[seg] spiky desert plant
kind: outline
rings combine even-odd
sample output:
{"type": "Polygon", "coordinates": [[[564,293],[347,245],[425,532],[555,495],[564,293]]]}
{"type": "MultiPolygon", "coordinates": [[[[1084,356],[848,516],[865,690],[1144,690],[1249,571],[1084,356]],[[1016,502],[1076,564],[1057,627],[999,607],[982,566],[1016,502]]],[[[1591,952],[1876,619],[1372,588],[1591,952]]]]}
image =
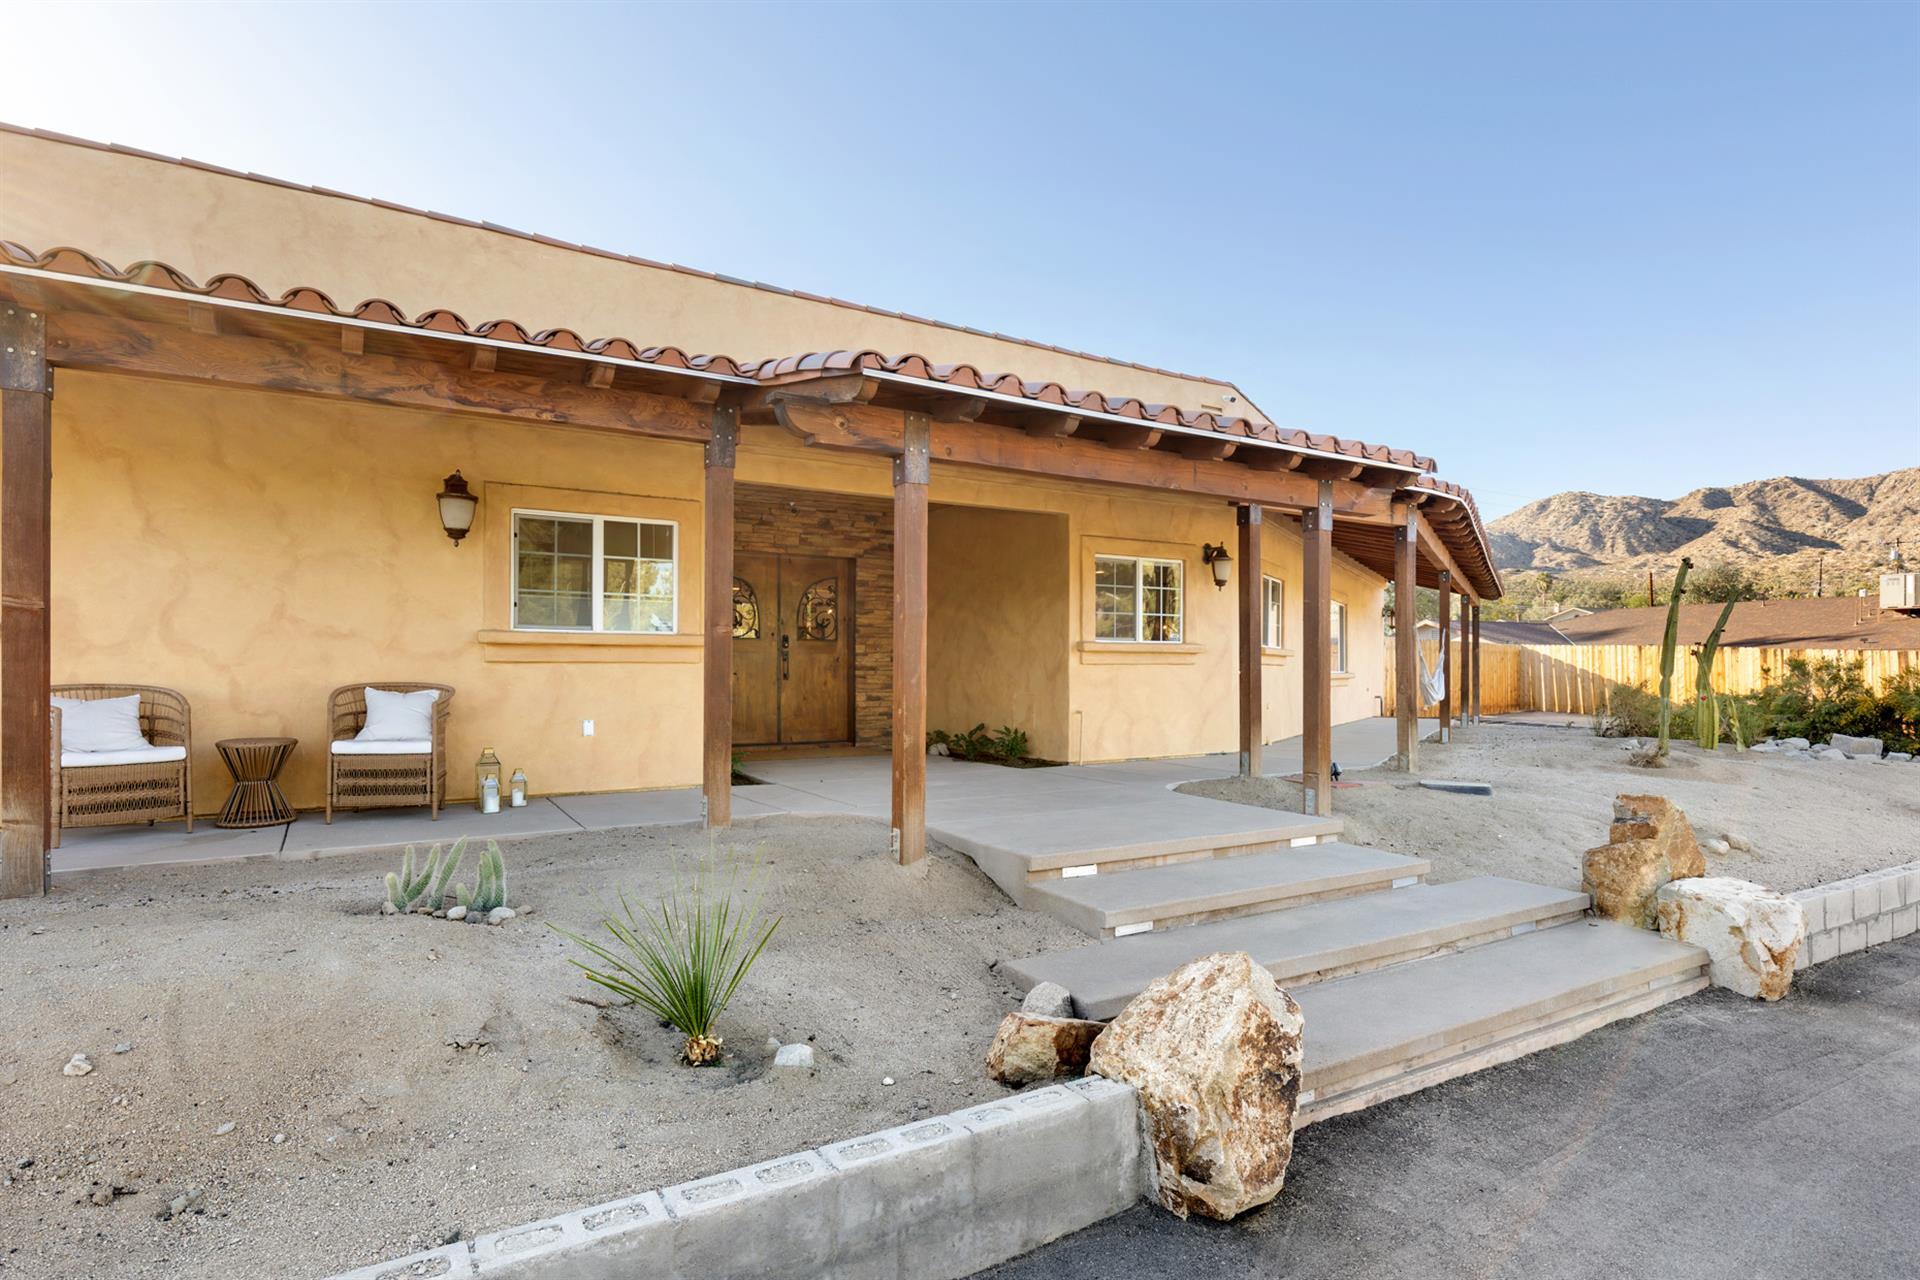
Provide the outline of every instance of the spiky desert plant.
{"type": "Polygon", "coordinates": [[[593,960],[569,959],[592,982],[640,1005],[687,1036],[681,1055],[690,1066],[718,1063],[723,1042],[712,1029],[781,921],[764,918],[759,858],[749,860],[736,850],[699,860],[690,877],[678,875],[672,891],[653,908],[638,912],[623,894],[620,916],[608,914],[600,921],[614,944],[606,945],[550,925],[589,952],[593,960]]]}
{"type": "MultiPolygon", "coordinates": [[[[434,882],[429,902],[436,908],[444,904],[449,884],[454,874],[463,860],[468,838],[464,836],[456,840],[449,851],[434,882]]],[[[437,844],[434,848],[435,855],[440,850],[437,844]]]]}
{"type": "Polygon", "coordinates": [[[1692,566],[1690,558],[1683,558],[1677,571],[1671,595],[1661,649],[1660,708],[1658,726],[1658,741],[1654,757],[1663,760],[1668,757],[1672,707],[1671,694],[1677,642],[1679,615],[1686,577],[1692,566]]]}
{"type": "Polygon", "coordinates": [[[1720,639],[1736,602],[1734,598],[1728,598],[1715,625],[1703,644],[1697,658],[1695,717],[1696,741],[1704,750],[1715,750],[1719,744],[1719,704],[1713,688],[1712,676],[1714,659],[1720,639]]]}
{"type": "Polygon", "coordinates": [[[388,901],[400,912],[408,911],[427,894],[430,888],[438,888],[429,901],[436,904],[443,898],[446,881],[457,864],[464,845],[464,839],[455,844],[453,854],[435,885],[436,872],[442,864],[442,847],[436,843],[416,873],[415,862],[416,852],[413,845],[404,848],[402,867],[399,874],[389,872],[385,878],[388,901]]]}
{"type": "Polygon", "coordinates": [[[456,886],[456,895],[459,902],[471,914],[477,913],[484,914],[506,905],[504,857],[496,841],[490,839],[480,855],[475,887],[470,891],[463,885],[456,886]]]}

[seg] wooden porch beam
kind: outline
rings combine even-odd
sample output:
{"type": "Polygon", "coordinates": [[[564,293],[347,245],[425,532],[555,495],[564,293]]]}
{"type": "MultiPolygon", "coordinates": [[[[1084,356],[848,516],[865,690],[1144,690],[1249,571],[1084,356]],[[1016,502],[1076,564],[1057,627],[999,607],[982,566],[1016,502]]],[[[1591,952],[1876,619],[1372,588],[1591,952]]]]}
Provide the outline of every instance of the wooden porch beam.
{"type": "Polygon", "coordinates": [[[738,436],[738,410],[728,405],[712,409],[711,438],[705,447],[703,510],[704,599],[703,614],[703,807],[706,827],[713,829],[731,825],[733,591],[734,569],[735,462],[738,436]]]}
{"type": "Polygon", "coordinates": [[[1331,576],[1332,570],[1333,480],[1316,481],[1320,496],[1317,505],[1302,514],[1303,552],[1303,675],[1303,811],[1323,817],[1332,813],[1331,744],[1331,576]]]}
{"type": "Polygon", "coordinates": [[[853,373],[746,389],[740,396],[741,409],[750,411],[776,407],[782,403],[795,402],[825,405],[865,405],[874,398],[880,387],[879,380],[853,373]]]}
{"type": "Polygon", "coordinates": [[[186,307],[188,326],[194,333],[209,336],[217,335],[220,331],[219,316],[215,308],[205,303],[189,302],[186,307]]]}
{"type": "Polygon", "coordinates": [[[1469,693],[1469,710],[1472,722],[1478,724],[1482,719],[1481,700],[1482,673],[1481,625],[1482,607],[1478,602],[1472,606],[1471,634],[1472,656],[1472,678],[1469,693]]]}
{"type": "Polygon", "coordinates": [[[197,334],[184,327],[146,324],[96,314],[57,313],[48,318],[48,358],[54,366],[115,371],[138,376],[339,398],[443,412],[469,413],[642,436],[705,442],[711,430],[709,409],[685,398],[632,391],[600,390],[582,385],[576,376],[558,377],[503,373],[477,374],[466,368],[419,358],[368,354],[349,357],[334,344],[241,336],[197,334]]]}
{"type": "Polygon", "coordinates": [[[1471,641],[1471,617],[1474,606],[1467,596],[1461,595],[1457,609],[1460,634],[1459,644],[1460,690],[1454,705],[1459,723],[1463,728],[1470,723],[1471,693],[1476,678],[1475,665],[1476,656],[1471,641]]]}
{"type": "Polygon", "coordinates": [[[1350,481],[1356,479],[1367,469],[1364,463],[1350,461],[1342,459],[1307,456],[1303,458],[1298,470],[1312,478],[1340,481],[1350,481]]]}
{"type": "Polygon", "coordinates": [[[1197,437],[1181,436],[1176,439],[1174,451],[1184,458],[1199,460],[1219,461],[1234,456],[1239,446],[1237,441],[1225,438],[1211,440],[1197,437]]]}
{"type": "MultiPolygon", "coordinates": [[[[1116,450],[1082,437],[1036,437],[989,423],[937,423],[932,424],[932,455],[935,460],[1071,480],[1213,496],[1237,503],[1253,502],[1269,508],[1304,510],[1318,504],[1318,482],[1292,472],[1257,472],[1234,461],[1195,461],[1166,451],[1116,450]]],[[[892,455],[899,453],[901,410],[862,405],[822,405],[793,400],[775,405],[781,423],[802,438],[824,446],[892,455]]],[[[1363,523],[1386,524],[1392,497],[1387,490],[1333,482],[1334,514],[1363,523]]]]}
{"type": "Polygon", "coordinates": [[[590,364],[587,368],[583,380],[585,385],[592,388],[603,389],[611,387],[615,373],[614,366],[605,364],[590,364]]]}
{"type": "Polygon", "coordinates": [[[891,803],[892,837],[900,864],[909,865],[925,857],[927,613],[928,597],[928,488],[930,477],[930,422],[924,414],[905,413],[902,428],[902,451],[894,461],[894,542],[891,803]]]}
{"type": "Polygon", "coordinates": [[[1154,448],[1165,434],[1161,429],[1138,424],[1101,422],[1096,424],[1100,434],[1100,441],[1109,448],[1117,450],[1144,450],[1154,448]]]}
{"type": "Polygon", "coordinates": [[[476,346],[472,350],[469,366],[472,371],[478,373],[491,373],[497,369],[498,348],[486,346],[476,346]]]}
{"type": "Polygon", "coordinates": [[[343,355],[356,356],[364,354],[365,330],[354,326],[343,326],[340,330],[340,347],[343,355]]]}
{"type": "Polygon", "coordinates": [[[930,410],[930,416],[934,421],[953,422],[970,422],[979,419],[989,406],[989,402],[983,397],[967,397],[963,399],[938,401],[930,410]]]}
{"type": "Polygon", "coordinates": [[[52,384],[48,362],[45,313],[16,302],[0,302],[0,897],[36,896],[45,892],[51,816],[49,569],[50,537],[50,419],[52,384]]]}
{"type": "Polygon", "coordinates": [[[1439,652],[1440,672],[1443,690],[1438,706],[1439,741],[1445,743],[1451,741],[1451,710],[1457,694],[1455,665],[1453,661],[1451,640],[1452,578],[1450,571],[1442,570],[1439,576],[1438,595],[1439,652]]]}
{"type": "Polygon", "coordinates": [[[1078,415],[1060,414],[1049,414],[1044,417],[1029,419],[1022,424],[1023,429],[1029,436],[1037,438],[1060,438],[1074,435],[1084,422],[1078,415]]]}
{"type": "Polygon", "coordinates": [[[1264,610],[1264,576],[1262,572],[1262,508],[1255,503],[1237,508],[1239,577],[1237,586],[1239,649],[1239,772],[1242,777],[1258,777],[1262,768],[1263,724],[1263,673],[1262,626],[1264,610]]]}
{"type": "Polygon", "coordinates": [[[1255,470],[1267,472],[1280,472],[1299,471],[1306,458],[1300,454],[1269,448],[1249,448],[1241,451],[1240,460],[1243,465],[1255,470]]]}
{"type": "Polygon", "coordinates": [[[1411,773],[1417,768],[1421,690],[1418,672],[1418,534],[1419,514],[1416,506],[1397,503],[1395,529],[1395,672],[1396,768],[1411,773]]]}
{"type": "Polygon", "coordinates": [[[1431,565],[1450,578],[1454,590],[1472,596],[1469,581],[1462,572],[1436,530],[1432,519],[1423,517],[1419,522],[1418,529],[1421,549],[1431,565]]]}

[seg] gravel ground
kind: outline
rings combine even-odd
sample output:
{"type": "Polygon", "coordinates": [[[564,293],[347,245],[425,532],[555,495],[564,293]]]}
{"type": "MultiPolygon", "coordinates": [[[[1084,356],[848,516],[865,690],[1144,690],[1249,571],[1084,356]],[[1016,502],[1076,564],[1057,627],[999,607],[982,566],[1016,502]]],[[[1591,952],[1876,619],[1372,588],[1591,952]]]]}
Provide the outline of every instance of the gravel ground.
{"type": "MultiPolygon", "coordinates": [[[[1427,856],[1436,882],[1492,874],[1577,890],[1583,851],[1605,842],[1615,794],[1648,793],[1667,796],[1685,811],[1701,839],[1732,833],[1750,841],[1752,850],[1707,857],[1708,874],[1737,876],[1788,891],[1908,861],[1916,856],[1916,832],[1920,832],[1920,763],[1798,761],[1767,753],[1704,752],[1690,743],[1673,743],[1669,768],[1647,769],[1627,764],[1626,743],[1575,728],[1483,722],[1446,745],[1422,744],[1419,777],[1491,783],[1492,798],[1421,789],[1413,778],[1382,769],[1345,773],[1333,807],[1346,820],[1345,840],[1386,850],[1427,856]]],[[[1295,783],[1267,778],[1195,782],[1179,789],[1203,796],[1298,810],[1301,788],[1295,783]]]]}
{"type": "Polygon", "coordinates": [[[598,994],[565,960],[574,949],[542,922],[588,931],[616,892],[654,898],[670,885],[675,861],[706,852],[707,836],[688,827],[593,833],[520,841],[508,847],[510,904],[529,913],[498,928],[377,914],[381,878],[398,859],[377,855],[127,870],[63,882],[47,900],[0,902],[0,1276],[319,1276],[573,1207],[677,1182],[1001,1095],[981,1066],[998,1018],[1019,999],[989,962],[1085,941],[1067,926],[1017,909],[964,858],[941,849],[913,869],[889,862],[885,826],[860,820],[794,818],[753,824],[732,840],[765,856],[770,907],[785,915],[777,935],[719,1027],[728,1048],[723,1067],[695,1070],[675,1064],[680,1036],[632,1009],[599,1009],[568,998],[598,994]],[[817,1073],[771,1072],[768,1036],[814,1043],[817,1073]],[[87,1052],[96,1070],[78,1078],[61,1073],[73,1052],[87,1052]],[[162,1221],[171,1199],[201,1187],[193,1209],[162,1221]]]}

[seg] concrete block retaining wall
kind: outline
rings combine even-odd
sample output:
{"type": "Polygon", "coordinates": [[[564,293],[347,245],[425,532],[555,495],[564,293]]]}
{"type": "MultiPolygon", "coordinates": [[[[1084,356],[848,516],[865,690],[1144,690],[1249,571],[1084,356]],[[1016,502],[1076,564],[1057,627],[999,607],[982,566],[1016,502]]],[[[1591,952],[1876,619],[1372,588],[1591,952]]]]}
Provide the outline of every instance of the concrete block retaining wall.
{"type": "Polygon", "coordinates": [[[1797,970],[1920,931],[1920,860],[1803,890],[1790,895],[1803,906],[1809,935],[1796,964],[1797,970]]]}
{"type": "Polygon", "coordinates": [[[1149,1171],[1136,1093],[1129,1087],[1090,1076],[658,1191],[568,1213],[349,1273],[335,1280],[411,1280],[416,1277],[581,1280],[832,1276],[839,1280],[911,1280],[968,1275],[1122,1211],[1142,1197],[1149,1171]]]}

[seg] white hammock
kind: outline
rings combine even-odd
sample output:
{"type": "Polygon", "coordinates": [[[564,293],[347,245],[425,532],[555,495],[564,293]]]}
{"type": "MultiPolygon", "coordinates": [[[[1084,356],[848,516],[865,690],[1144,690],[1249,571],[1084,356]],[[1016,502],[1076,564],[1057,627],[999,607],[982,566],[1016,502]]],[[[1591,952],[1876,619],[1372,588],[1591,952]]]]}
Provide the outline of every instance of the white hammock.
{"type": "Polygon", "coordinates": [[[1446,671],[1435,672],[1431,668],[1423,645],[1417,645],[1419,681],[1426,705],[1438,704],[1446,695],[1446,671]]]}

